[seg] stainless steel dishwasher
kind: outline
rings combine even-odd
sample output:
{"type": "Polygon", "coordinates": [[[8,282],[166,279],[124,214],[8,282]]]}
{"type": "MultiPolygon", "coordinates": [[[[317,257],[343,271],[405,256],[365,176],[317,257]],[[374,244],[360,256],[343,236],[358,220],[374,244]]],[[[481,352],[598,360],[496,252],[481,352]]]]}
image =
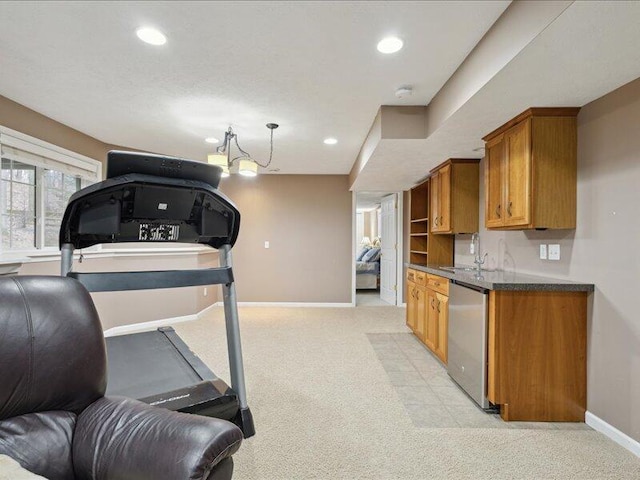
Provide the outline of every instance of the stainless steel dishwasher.
{"type": "Polygon", "coordinates": [[[463,283],[455,280],[451,280],[449,295],[448,354],[447,370],[452,379],[483,409],[488,410],[492,407],[487,399],[487,340],[488,318],[488,290],[483,288],[463,283]]]}

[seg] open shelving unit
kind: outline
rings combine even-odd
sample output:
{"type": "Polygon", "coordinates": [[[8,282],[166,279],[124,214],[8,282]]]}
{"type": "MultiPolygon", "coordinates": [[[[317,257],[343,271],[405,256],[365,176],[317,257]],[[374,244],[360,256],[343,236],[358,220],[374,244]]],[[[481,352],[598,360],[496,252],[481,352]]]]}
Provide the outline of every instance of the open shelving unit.
{"type": "Polygon", "coordinates": [[[428,231],[429,225],[428,216],[429,182],[426,181],[411,190],[410,201],[411,214],[410,235],[410,263],[426,264],[428,252],[428,231]]]}
{"type": "Polygon", "coordinates": [[[432,234],[430,230],[429,214],[430,188],[430,182],[428,178],[427,180],[410,190],[410,223],[409,258],[410,263],[426,265],[451,265],[453,261],[453,235],[432,234]]]}

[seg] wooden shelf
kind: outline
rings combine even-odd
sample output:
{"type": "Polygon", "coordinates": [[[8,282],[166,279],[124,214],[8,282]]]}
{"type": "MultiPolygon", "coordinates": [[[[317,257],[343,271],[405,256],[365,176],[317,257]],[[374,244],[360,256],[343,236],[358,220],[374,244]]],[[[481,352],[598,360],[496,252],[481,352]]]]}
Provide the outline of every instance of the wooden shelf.
{"type": "Polygon", "coordinates": [[[426,264],[449,265],[453,263],[453,235],[431,235],[429,217],[430,181],[427,180],[410,190],[410,229],[408,241],[409,241],[409,263],[426,264]],[[427,255],[427,251],[431,252],[427,255]]]}

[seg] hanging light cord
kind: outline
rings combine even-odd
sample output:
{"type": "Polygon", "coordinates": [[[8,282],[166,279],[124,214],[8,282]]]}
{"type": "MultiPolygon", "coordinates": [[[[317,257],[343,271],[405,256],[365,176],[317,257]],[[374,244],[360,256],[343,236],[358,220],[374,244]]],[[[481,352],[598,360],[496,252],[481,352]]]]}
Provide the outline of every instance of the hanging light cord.
{"type": "Polygon", "coordinates": [[[264,165],[254,160],[259,166],[263,168],[267,168],[271,163],[273,155],[273,132],[275,128],[278,128],[278,124],[270,123],[266,125],[268,126],[266,127],[270,129],[270,153],[268,162],[264,165]]]}
{"type": "Polygon", "coordinates": [[[230,161],[232,163],[241,158],[247,158],[255,162],[259,167],[266,168],[271,164],[273,156],[273,130],[279,127],[279,125],[274,123],[270,123],[266,125],[270,130],[270,151],[268,163],[263,164],[252,158],[250,154],[241,148],[238,142],[237,134],[234,134],[231,126],[225,134],[224,144],[216,148],[216,151],[221,154],[226,152],[226,150],[231,148],[231,140],[235,142],[237,148],[241,154],[230,161]]]}

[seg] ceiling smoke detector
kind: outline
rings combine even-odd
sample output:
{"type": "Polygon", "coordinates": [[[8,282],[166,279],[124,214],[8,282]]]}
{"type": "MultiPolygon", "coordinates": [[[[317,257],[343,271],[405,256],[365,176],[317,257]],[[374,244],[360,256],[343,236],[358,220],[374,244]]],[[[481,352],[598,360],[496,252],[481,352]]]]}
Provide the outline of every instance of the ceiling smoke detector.
{"type": "Polygon", "coordinates": [[[413,91],[411,86],[400,86],[395,92],[396,97],[401,99],[404,98],[408,97],[412,95],[413,91]]]}

